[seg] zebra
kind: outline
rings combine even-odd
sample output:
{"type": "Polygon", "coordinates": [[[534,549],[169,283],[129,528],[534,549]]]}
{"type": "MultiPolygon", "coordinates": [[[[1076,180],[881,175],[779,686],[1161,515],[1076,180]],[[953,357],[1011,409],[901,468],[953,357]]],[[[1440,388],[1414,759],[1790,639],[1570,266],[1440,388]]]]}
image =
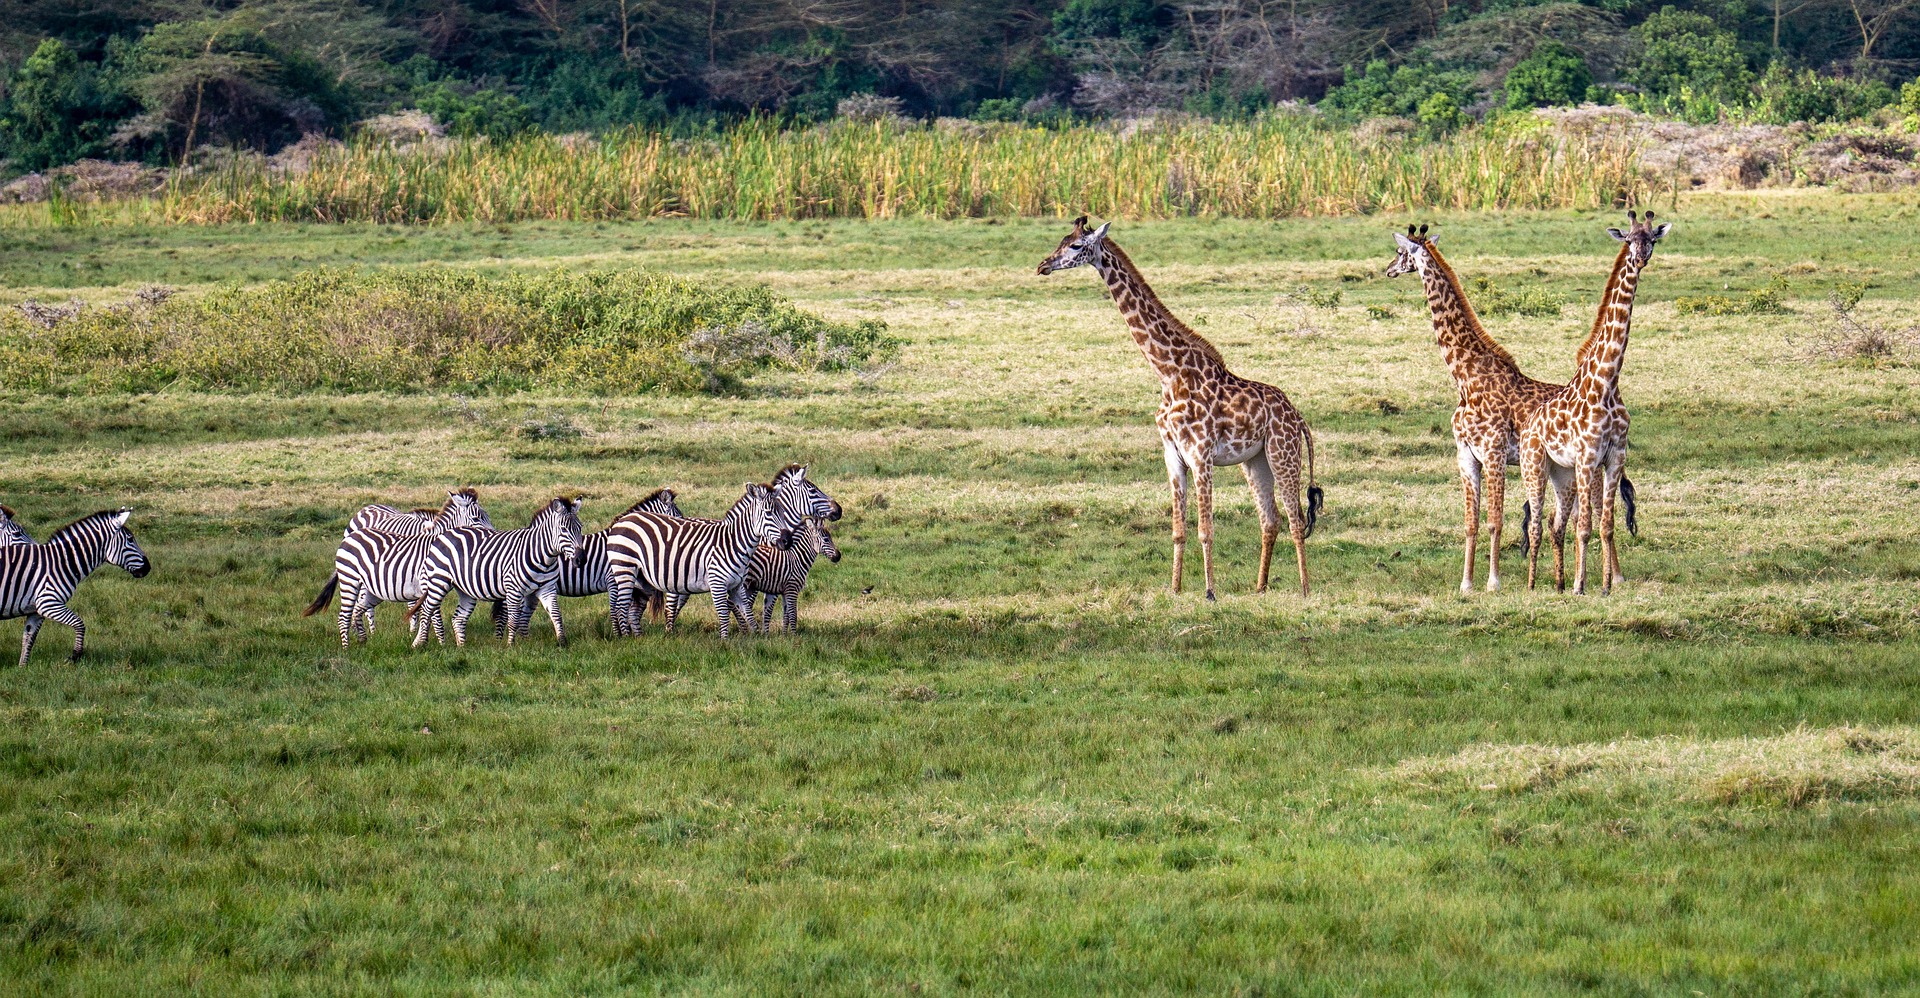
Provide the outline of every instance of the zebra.
{"type": "Polygon", "coordinates": [[[757,546],[747,574],[747,612],[752,615],[756,595],[765,594],[761,618],[761,632],[769,632],[777,596],[783,605],[783,620],[786,631],[791,632],[797,630],[797,597],[807,582],[811,568],[817,557],[823,555],[836,564],[842,556],[824,524],[810,519],[805,530],[785,552],[766,545],[757,546]]]}
{"type": "Polygon", "coordinates": [[[24,527],[17,522],[15,512],[10,508],[0,503],[0,548],[15,545],[33,545],[33,540],[24,527]]]}
{"type": "Polygon", "coordinates": [[[469,528],[451,531],[433,539],[420,580],[420,595],[411,607],[416,649],[426,643],[429,625],[440,643],[445,643],[441,606],[450,589],[459,595],[453,623],[456,645],[465,646],[466,625],[478,600],[505,600],[512,626],[506,637],[510,645],[515,639],[521,619],[530,619],[530,609],[521,614],[530,595],[536,597],[546,608],[559,644],[566,643],[558,602],[557,583],[563,565],[575,563],[583,538],[578,516],[580,500],[558,496],[535,513],[527,528],[503,531],[469,528]]]}
{"type": "Polygon", "coordinates": [[[356,629],[364,642],[371,639],[374,607],[383,601],[410,602],[419,595],[418,579],[430,541],[447,530],[491,524],[471,488],[449,492],[447,502],[423,532],[404,521],[418,517],[386,507],[370,506],[362,509],[354,518],[356,522],[366,517],[413,533],[396,533],[349,528],[336,554],[334,572],[302,616],[311,616],[323,610],[338,590],[339,602],[337,621],[343,647],[349,647],[356,629]],[[392,515],[371,511],[390,510],[392,515]]]}
{"type": "Polygon", "coordinates": [[[370,504],[357,511],[343,532],[343,538],[356,532],[372,531],[400,536],[418,536],[463,526],[483,526],[493,530],[494,525],[478,503],[476,491],[470,487],[449,493],[447,503],[440,508],[424,507],[403,511],[387,504],[370,504]]]}
{"type": "MultiPolygon", "coordinates": [[[[584,536],[578,555],[573,563],[562,566],[557,584],[558,594],[563,597],[587,597],[609,592],[607,573],[607,529],[584,536]]],[[[670,488],[661,488],[627,508],[621,515],[645,511],[678,518],[684,517],[677,503],[676,493],[670,488]]],[[[503,613],[496,613],[493,619],[496,637],[505,636],[506,619],[503,613]]],[[[529,622],[526,618],[515,622],[524,634],[529,622]]],[[[523,616],[530,618],[531,608],[530,604],[522,606],[523,616]]],[[[658,598],[658,593],[644,593],[650,603],[658,598]]],[[[610,612],[614,609],[609,599],[610,612]]]]}
{"type": "Polygon", "coordinates": [[[103,563],[117,564],[135,578],[145,577],[150,572],[150,563],[126,526],[132,510],[124,508],[94,513],[58,529],[42,544],[25,543],[0,547],[0,620],[26,616],[19,665],[26,666],[41,624],[48,619],[73,628],[75,635],[70,661],[79,659],[84,651],[85,626],[81,617],[67,605],[79,584],[103,563]]]}
{"type": "Polygon", "coordinates": [[[749,482],[724,519],[716,521],[678,518],[647,512],[626,513],[606,530],[610,602],[619,634],[638,634],[641,625],[633,605],[633,593],[640,585],[668,595],[665,628],[672,631],[681,605],[672,595],[706,591],[712,594],[723,640],[729,636],[731,618],[737,613],[750,632],[755,622],[744,606],[745,577],[756,546],[765,541],[783,550],[792,545],[793,532],[782,524],[781,504],[768,484],[749,482]]]}

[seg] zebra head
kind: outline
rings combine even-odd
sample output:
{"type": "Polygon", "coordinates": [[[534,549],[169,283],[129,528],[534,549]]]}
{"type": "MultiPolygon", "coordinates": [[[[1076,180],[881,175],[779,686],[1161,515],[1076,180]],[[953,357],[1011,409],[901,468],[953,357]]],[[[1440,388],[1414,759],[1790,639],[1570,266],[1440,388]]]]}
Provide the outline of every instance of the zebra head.
{"type": "Polygon", "coordinates": [[[141,578],[150,573],[150,562],[126,525],[132,511],[129,507],[110,514],[110,529],[102,532],[107,535],[106,561],[124,568],[133,578],[141,578]]]}
{"type": "Polygon", "coordinates": [[[16,520],[14,511],[4,505],[0,505],[0,547],[18,545],[33,544],[32,538],[16,520]]]}
{"type": "Polygon", "coordinates": [[[841,553],[824,523],[813,521],[812,526],[812,540],[815,556],[825,555],[830,562],[837,563],[841,557],[841,553]]]}
{"type": "Polygon", "coordinates": [[[756,543],[766,543],[780,550],[790,550],[796,534],[785,522],[783,505],[771,486],[763,483],[747,482],[742,498],[729,510],[727,519],[744,518],[750,535],[756,543]]]}
{"type": "Polygon", "coordinates": [[[575,565],[583,539],[583,531],[578,515],[580,499],[563,497],[557,497],[539,511],[530,525],[538,532],[544,532],[544,538],[559,554],[562,561],[569,566],[575,565]]]}
{"type": "Polygon", "coordinates": [[[493,524],[478,502],[477,493],[472,487],[448,492],[448,499],[440,514],[448,529],[457,529],[477,526],[492,529],[493,524]]]}
{"type": "Polygon", "coordinates": [[[787,527],[798,535],[807,519],[838,521],[842,515],[842,507],[808,479],[806,466],[791,464],[776,474],[771,485],[781,507],[780,512],[787,527]]]}
{"type": "Polygon", "coordinates": [[[1075,220],[1073,230],[1061,240],[1055,251],[1039,264],[1036,272],[1043,277],[1057,271],[1083,266],[1099,264],[1104,252],[1104,243],[1110,222],[1104,223],[1090,233],[1086,228],[1088,217],[1083,215],[1075,220]]]}

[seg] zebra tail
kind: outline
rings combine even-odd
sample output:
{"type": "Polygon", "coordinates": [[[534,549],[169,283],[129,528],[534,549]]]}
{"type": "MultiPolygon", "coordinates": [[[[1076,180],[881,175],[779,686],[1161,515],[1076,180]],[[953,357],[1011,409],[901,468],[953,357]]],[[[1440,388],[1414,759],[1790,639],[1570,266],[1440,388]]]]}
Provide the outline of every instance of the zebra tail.
{"type": "Polygon", "coordinates": [[[1630,534],[1637,537],[1637,524],[1635,490],[1631,482],[1623,475],[1619,484],[1619,493],[1625,507],[1625,520],[1627,528],[1630,534]]]}
{"type": "Polygon", "coordinates": [[[406,610],[404,620],[409,626],[426,600],[426,596],[423,594],[410,604],[406,610]]]}
{"type": "Polygon", "coordinates": [[[1303,537],[1310,537],[1314,529],[1318,514],[1324,502],[1324,492],[1315,482],[1315,452],[1313,436],[1310,429],[1303,422],[1302,435],[1306,447],[1308,468],[1308,487],[1306,491],[1305,528],[1303,537]]]}
{"type": "Polygon", "coordinates": [[[326,608],[331,601],[336,591],[338,583],[337,574],[330,576],[319,595],[302,613],[302,617],[310,617],[326,608]]]}

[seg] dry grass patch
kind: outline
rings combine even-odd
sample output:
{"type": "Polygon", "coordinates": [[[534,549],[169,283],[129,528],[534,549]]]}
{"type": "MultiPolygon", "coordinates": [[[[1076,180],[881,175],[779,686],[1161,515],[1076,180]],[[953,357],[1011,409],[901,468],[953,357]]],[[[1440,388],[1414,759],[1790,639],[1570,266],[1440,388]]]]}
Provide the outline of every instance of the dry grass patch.
{"type": "Polygon", "coordinates": [[[1873,728],[1841,726],[1826,728],[1801,727],[1777,736],[1710,740],[1664,737],[1564,746],[1521,744],[1477,745],[1447,757],[1424,757],[1403,761],[1390,772],[1395,779],[1434,789],[1515,795],[1554,792],[1586,793],[1608,797],[1645,796],[1731,806],[1803,807],[1822,801],[1867,801],[1920,797],[1920,729],[1908,726],[1873,728]]]}

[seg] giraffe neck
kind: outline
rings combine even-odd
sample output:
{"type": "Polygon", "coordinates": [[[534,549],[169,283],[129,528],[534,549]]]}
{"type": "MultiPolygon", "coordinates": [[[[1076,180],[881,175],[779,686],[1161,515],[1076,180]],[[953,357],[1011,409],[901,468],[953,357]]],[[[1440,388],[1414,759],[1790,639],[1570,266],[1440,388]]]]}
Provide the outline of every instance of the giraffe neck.
{"type": "Polygon", "coordinates": [[[1458,386],[1490,373],[1518,374],[1518,367],[1512,356],[1486,333],[1463,292],[1457,277],[1435,248],[1429,245],[1427,250],[1431,265],[1421,268],[1422,282],[1432,315],[1437,341],[1442,350],[1444,360],[1458,386]]]}
{"type": "Polygon", "coordinates": [[[1614,388],[1619,378],[1629,337],[1632,310],[1641,267],[1629,263],[1627,247],[1622,246],[1602,297],[1593,327],[1576,354],[1576,373],[1570,389],[1583,393],[1592,387],[1604,392],[1614,388]]]}
{"type": "Polygon", "coordinates": [[[1160,378],[1164,388],[1194,374],[1215,369],[1225,372],[1224,360],[1214,346],[1175,317],[1157,297],[1130,259],[1112,241],[1105,241],[1095,267],[1128,325],[1136,344],[1160,378]]]}

